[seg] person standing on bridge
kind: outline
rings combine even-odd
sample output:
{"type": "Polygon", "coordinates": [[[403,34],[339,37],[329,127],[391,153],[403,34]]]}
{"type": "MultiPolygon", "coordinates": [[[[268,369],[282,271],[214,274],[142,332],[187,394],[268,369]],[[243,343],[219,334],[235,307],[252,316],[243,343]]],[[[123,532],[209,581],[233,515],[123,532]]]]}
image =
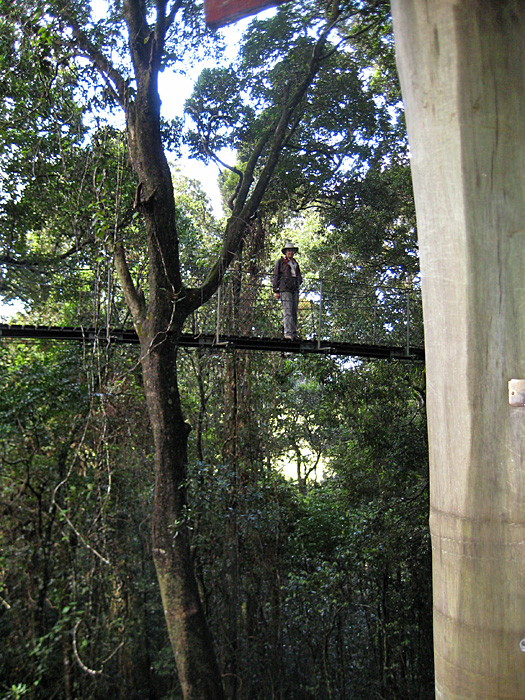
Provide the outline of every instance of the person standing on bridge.
{"type": "Polygon", "coordinates": [[[294,259],[294,255],[298,253],[298,248],[288,239],[282,249],[283,257],[278,259],[274,268],[272,283],[274,293],[277,300],[281,299],[283,310],[284,337],[288,340],[294,340],[298,339],[297,332],[297,314],[299,294],[299,288],[302,282],[302,277],[298,262],[294,259]]]}

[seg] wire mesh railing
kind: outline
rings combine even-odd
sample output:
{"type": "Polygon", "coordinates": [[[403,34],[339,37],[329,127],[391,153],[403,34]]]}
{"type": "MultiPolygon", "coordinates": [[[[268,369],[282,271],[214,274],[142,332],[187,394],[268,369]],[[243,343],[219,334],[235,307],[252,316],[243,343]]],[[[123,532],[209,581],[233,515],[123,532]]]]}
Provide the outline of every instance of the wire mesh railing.
{"type": "MultiPolygon", "coordinates": [[[[423,345],[423,322],[419,287],[413,286],[385,286],[375,287],[363,284],[334,282],[311,278],[305,280],[300,290],[298,310],[298,331],[301,337],[311,340],[360,343],[374,345],[393,345],[404,347],[423,345]]],[[[279,338],[283,335],[281,302],[276,300],[269,280],[255,281],[237,272],[226,277],[216,295],[205,305],[196,311],[188,321],[184,331],[195,334],[215,334],[218,342],[222,336],[241,336],[279,338]]]]}
{"type": "MultiPolygon", "coordinates": [[[[298,313],[298,333],[304,339],[322,342],[355,343],[367,345],[384,345],[409,348],[423,345],[423,324],[419,285],[395,284],[372,286],[341,278],[329,279],[306,277],[300,291],[298,313]]],[[[215,336],[217,343],[224,336],[279,339],[283,337],[281,302],[275,299],[269,278],[255,279],[247,273],[231,271],[226,276],[217,293],[188,319],[183,331],[188,334],[215,336]]],[[[40,323],[83,327],[133,329],[131,318],[116,280],[110,279],[111,284],[101,284],[99,278],[86,272],[80,276],[77,270],[76,279],[54,279],[48,284],[38,286],[42,303],[34,306],[31,313],[32,323],[40,323]],[[38,309],[41,305],[42,310],[41,319],[38,309]]]]}

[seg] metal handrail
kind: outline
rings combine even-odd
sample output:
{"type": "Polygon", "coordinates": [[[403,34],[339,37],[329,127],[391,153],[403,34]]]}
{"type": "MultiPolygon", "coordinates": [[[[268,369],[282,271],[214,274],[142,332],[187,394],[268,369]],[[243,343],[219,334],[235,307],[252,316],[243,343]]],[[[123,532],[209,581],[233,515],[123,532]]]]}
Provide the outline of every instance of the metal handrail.
{"type": "MultiPolygon", "coordinates": [[[[318,343],[328,340],[370,343],[395,343],[405,348],[408,355],[412,344],[423,345],[423,331],[421,305],[418,298],[419,292],[417,287],[387,285],[373,286],[348,283],[343,291],[340,285],[329,280],[306,278],[301,291],[298,314],[300,335],[309,339],[316,339],[318,343]]],[[[245,337],[282,337],[282,317],[280,303],[276,301],[268,280],[254,280],[235,271],[235,276],[227,276],[214,298],[201,310],[199,332],[214,333],[219,343],[221,335],[237,335],[245,337]],[[213,317],[214,328],[210,322],[213,317]]]]}
{"type": "MultiPolygon", "coordinates": [[[[303,339],[315,341],[318,348],[323,344],[345,342],[372,345],[380,344],[400,347],[409,355],[411,347],[423,346],[423,325],[419,285],[389,284],[374,286],[346,280],[305,276],[300,294],[298,330],[303,339]]],[[[282,309],[272,290],[269,277],[256,278],[236,270],[228,273],[216,294],[189,318],[183,331],[196,337],[200,334],[212,335],[219,343],[222,336],[252,338],[282,338],[282,309]]],[[[82,288],[77,289],[77,304],[71,306],[71,317],[60,320],[70,326],[132,328],[131,319],[117,284],[102,298],[94,291],[89,279],[85,279],[82,288]]],[[[32,323],[49,322],[49,316],[39,319],[37,313],[32,312],[32,323]]]]}

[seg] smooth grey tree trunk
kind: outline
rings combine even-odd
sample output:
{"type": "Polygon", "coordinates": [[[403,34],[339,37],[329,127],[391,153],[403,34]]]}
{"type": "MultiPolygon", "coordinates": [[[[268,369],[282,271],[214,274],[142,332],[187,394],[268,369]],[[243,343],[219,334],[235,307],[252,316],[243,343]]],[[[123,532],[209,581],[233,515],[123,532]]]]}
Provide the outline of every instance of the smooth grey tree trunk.
{"type": "Polygon", "coordinates": [[[397,55],[410,142],[421,258],[426,348],[431,481],[431,526],[433,550],[434,628],[437,698],[449,700],[525,699],[525,654],[519,647],[525,635],[525,408],[509,405],[508,381],[525,378],[525,4],[524,0],[392,0],[397,55]]]}

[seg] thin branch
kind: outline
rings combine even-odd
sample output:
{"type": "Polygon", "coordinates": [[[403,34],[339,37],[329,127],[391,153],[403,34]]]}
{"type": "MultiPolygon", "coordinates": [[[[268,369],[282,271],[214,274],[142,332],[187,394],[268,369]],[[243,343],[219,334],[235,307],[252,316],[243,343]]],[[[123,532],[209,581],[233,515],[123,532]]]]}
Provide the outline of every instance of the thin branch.
{"type": "Polygon", "coordinates": [[[64,260],[70,257],[84,249],[86,247],[94,243],[95,239],[91,237],[80,241],[72,247],[67,251],[58,256],[57,260],[64,260]]]}
{"type": "Polygon", "coordinates": [[[72,14],[70,5],[65,3],[64,13],[70,26],[77,44],[91,61],[113,93],[118,103],[125,108],[126,98],[127,84],[122,75],[91,41],[86,34],[80,28],[76,20],[72,14]]]}
{"type": "Polygon", "coordinates": [[[114,254],[115,264],[126,302],[132,314],[135,323],[139,322],[143,317],[145,310],[145,301],[136,288],[131,277],[125,254],[125,250],[121,241],[117,241],[115,245],[114,254]]]}
{"type": "Polygon", "coordinates": [[[66,260],[95,242],[94,238],[90,237],[79,241],[63,253],[45,258],[32,258],[18,259],[10,255],[0,255],[0,264],[17,268],[22,268],[35,273],[48,272],[51,266],[55,263],[66,260]]]}
{"type": "Polygon", "coordinates": [[[66,522],[73,531],[78,538],[84,545],[90,551],[106,565],[111,566],[111,562],[94,548],[91,546],[80,532],[74,525],[70,519],[65,511],[54,501],[53,505],[54,505],[64,518],[66,522]]]}
{"type": "Polygon", "coordinates": [[[79,619],[76,623],[73,630],[72,640],[73,652],[76,660],[82,670],[92,676],[98,676],[102,674],[104,666],[117,654],[124,644],[124,640],[122,640],[118,646],[114,650],[102,663],[102,668],[99,670],[95,670],[88,667],[81,659],[78,651],[77,638],[78,629],[82,621],[79,619]]]}
{"type": "Polygon", "coordinates": [[[182,0],[177,0],[173,5],[169,13],[166,18],[166,31],[170,28],[178,11],[182,6],[182,0]]]}

